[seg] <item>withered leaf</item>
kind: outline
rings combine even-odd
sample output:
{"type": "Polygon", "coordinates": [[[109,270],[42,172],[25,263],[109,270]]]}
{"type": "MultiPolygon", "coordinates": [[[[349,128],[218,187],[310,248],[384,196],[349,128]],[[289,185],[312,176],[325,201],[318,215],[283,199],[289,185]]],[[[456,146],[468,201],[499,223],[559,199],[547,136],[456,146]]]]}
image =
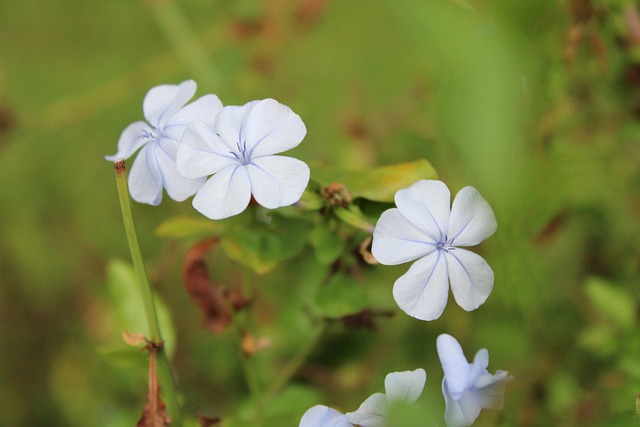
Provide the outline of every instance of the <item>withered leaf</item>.
{"type": "Polygon", "coordinates": [[[136,347],[140,346],[144,344],[146,345],[148,341],[144,334],[138,333],[132,333],[123,331],[122,334],[123,339],[127,345],[131,346],[136,347]]]}
{"type": "Polygon", "coordinates": [[[166,406],[160,397],[160,389],[157,375],[156,366],[157,348],[150,344],[147,347],[149,351],[150,360],[149,365],[149,388],[147,402],[143,409],[141,417],[137,423],[137,427],[168,427],[170,424],[170,419],[166,411],[166,406]]]}
{"type": "Polygon", "coordinates": [[[232,318],[223,288],[219,286],[211,280],[204,257],[213,246],[219,242],[219,237],[204,240],[191,247],[187,253],[183,270],[183,282],[188,293],[193,300],[198,306],[203,316],[203,321],[204,327],[211,330],[216,333],[221,333],[231,324],[232,318]]]}

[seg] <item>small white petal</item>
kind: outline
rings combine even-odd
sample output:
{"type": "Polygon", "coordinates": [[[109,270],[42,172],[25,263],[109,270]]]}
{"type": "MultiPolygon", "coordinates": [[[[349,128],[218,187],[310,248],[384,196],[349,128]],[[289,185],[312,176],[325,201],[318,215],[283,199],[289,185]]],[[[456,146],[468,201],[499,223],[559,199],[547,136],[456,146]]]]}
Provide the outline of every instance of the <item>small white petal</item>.
{"type": "Polygon", "coordinates": [[[506,383],[511,381],[515,378],[504,371],[497,371],[495,375],[492,375],[487,372],[479,377],[475,390],[476,398],[482,408],[498,410],[502,409],[504,405],[504,395],[506,383]]]}
{"type": "Polygon", "coordinates": [[[384,427],[388,413],[388,404],[386,396],[381,393],[375,393],[365,400],[355,412],[348,412],[346,415],[350,423],[365,427],[384,427]]]}
{"type": "Polygon", "coordinates": [[[156,206],[161,202],[162,196],[162,177],[155,157],[155,153],[150,148],[153,146],[147,145],[140,150],[140,151],[131,168],[128,181],[131,197],[138,202],[156,206]]]}
{"type": "Polygon", "coordinates": [[[445,309],[449,291],[446,263],[444,257],[440,251],[436,251],[415,262],[406,273],[395,282],[393,290],[393,296],[399,307],[409,315],[421,320],[433,320],[438,318],[445,309]]]}
{"type": "Polygon", "coordinates": [[[432,240],[439,242],[443,241],[447,233],[447,228],[450,211],[450,193],[448,188],[443,182],[434,180],[421,180],[407,188],[396,192],[395,199],[395,203],[402,214],[417,227],[430,236],[432,240]]]}
{"type": "Polygon", "coordinates": [[[451,394],[447,387],[446,376],[442,384],[442,391],[445,398],[446,407],[444,416],[447,427],[466,427],[472,425],[479,415],[482,409],[474,394],[471,392],[467,391],[460,397],[456,399],[451,394]]]}
{"type": "Polygon", "coordinates": [[[246,121],[246,136],[248,155],[253,159],[263,156],[279,153],[295,147],[300,143],[306,134],[306,128],[301,118],[288,107],[272,99],[265,99],[254,105],[246,121]]]}
{"type": "Polygon", "coordinates": [[[222,109],[222,103],[216,95],[210,94],[200,98],[182,108],[169,119],[163,131],[164,135],[180,141],[182,134],[174,132],[174,129],[178,129],[182,126],[186,126],[194,122],[203,122],[213,130],[215,127],[215,120],[218,114],[222,109]]]}
{"type": "Polygon", "coordinates": [[[119,159],[127,159],[137,150],[150,141],[151,140],[145,137],[145,133],[153,130],[145,122],[137,121],[126,127],[121,134],[117,146],[119,151],[114,155],[104,157],[110,161],[115,161],[119,159]]]}
{"type": "Polygon", "coordinates": [[[256,201],[261,205],[267,208],[272,209],[293,204],[299,200],[309,181],[310,174],[309,167],[303,162],[297,159],[283,156],[269,156],[256,159],[250,164],[246,166],[247,168],[251,183],[251,191],[256,201]]]}
{"type": "Polygon", "coordinates": [[[385,389],[388,401],[390,402],[399,401],[409,404],[413,404],[420,396],[424,388],[426,380],[426,371],[420,368],[413,371],[392,372],[385,377],[385,389]]]}
{"type": "Polygon", "coordinates": [[[453,240],[450,245],[457,246],[473,246],[478,244],[490,236],[496,231],[497,225],[495,216],[489,204],[480,194],[475,188],[468,186],[461,190],[455,197],[449,220],[448,231],[448,239],[453,240]]]}
{"type": "Polygon", "coordinates": [[[229,150],[239,154],[240,148],[244,148],[247,141],[245,126],[246,119],[253,107],[259,101],[253,101],[241,106],[226,106],[219,112],[216,118],[216,132],[222,139],[227,146],[229,150]]]}
{"type": "Polygon", "coordinates": [[[212,176],[202,187],[193,199],[193,204],[194,208],[210,219],[223,219],[240,213],[248,206],[251,196],[251,191],[249,178],[245,167],[241,166],[230,166],[212,176]]]}
{"type": "Polygon", "coordinates": [[[216,173],[227,167],[239,164],[236,158],[229,152],[228,148],[219,136],[217,136],[204,122],[195,122],[188,127],[183,136],[177,155],[177,169],[184,177],[195,178],[208,176],[216,173]]]}
{"type": "Polygon", "coordinates": [[[206,180],[205,178],[190,179],[180,174],[177,169],[176,163],[167,152],[161,149],[157,145],[153,147],[155,152],[155,156],[162,178],[162,182],[168,194],[172,199],[180,202],[193,195],[200,189],[206,180]]]}
{"type": "Polygon", "coordinates": [[[435,241],[402,215],[397,208],[392,208],[384,212],[379,219],[373,232],[372,253],[378,262],[385,265],[396,265],[417,259],[436,251],[435,241]]]}
{"type": "Polygon", "coordinates": [[[484,303],[492,291],[494,282],[494,274],[491,268],[482,257],[470,251],[456,247],[455,250],[450,250],[446,253],[449,278],[454,297],[458,305],[467,311],[471,311],[477,308],[484,303]]]}
{"type": "Polygon", "coordinates": [[[318,405],[307,410],[301,419],[298,427],[352,427],[346,416],[331,408],[329,408],[323,405],[318,405]]]}
{"type": "Polygon", "coordinates": [[[487,369],[489,362],[489,354],[487,349],[480,349],[476,354],[472,363],[471,362],[470,383],[475,385],[479,377],[486,373],[488,373],[487,369]]]}
{"type": "Polygon", "coordinates": [[[451,395],[453,399],[459,399],[467,388],[470,386],[469,381],[471,372],[471,368],[463,352],[462,348],[458,342],[453,336],[446,334],[442,334],[438,336],[436,344],[438,354],[444,373],[444,380],[447,386],[447,390],[451,395]]]}
{"type": "Polygon", "coordinates": [[[151,125],[160,131],[166,122],[195,94],[196,88],[196,83],[191,80],[187,80],[178,85],[163,85],[157,86],[148,91],[143,102],[143,108],[144,116],[151,125]]]}

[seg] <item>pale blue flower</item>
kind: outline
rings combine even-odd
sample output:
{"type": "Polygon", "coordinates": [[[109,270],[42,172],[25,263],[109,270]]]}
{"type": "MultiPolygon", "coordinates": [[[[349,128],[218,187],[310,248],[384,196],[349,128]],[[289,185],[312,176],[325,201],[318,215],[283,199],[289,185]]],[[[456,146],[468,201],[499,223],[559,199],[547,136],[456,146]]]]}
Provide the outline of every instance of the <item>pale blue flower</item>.
{"type": "Polygon", "coordinates": [[[423,368],[412,371],[395,372],[388,374],[385,378],[385,393],[375,393],[365,400],[356,411],[344,415],[334,409],[321,405],[314,406],[303,415],[299,427],[350,427],[354,426],[367,427],[382,427],[386,426],[390,405],[396,402],[401,402],[408,405],[414,404],[422,392],[426,381],[426,373],[423,368]]]}
{"type": "Polygon", "coordinates": [[[201,178],[211,176],[194,197],[193,206],[204,215],[212,219],[221,219],[241,213],[248,205],[252,196],[258,204],[270,209],[291,205],[299,200],[309,181],[310,174],[309,167],[301,160],[274,154],[294,148],[300,143],[306,134],[306,128],[300,117],[288,107],[272,99],[248,102],[243,106],[226,106],[218,115],[213,126],[209,123],[200,122],[190,125],[184,135],[177,157],[178,172],[189,178],[201,178]]]}
{"type": "Polygon", "coordinates": [[[401,402],[408,405],[414,404],[423,391],[426,380],[426,372],[422,368],[411,371],[395,372],[388,374],[385,378],[385,390],[386,394],[380,393],[375,393],[365,400],[356,411],[347,413],[346,416],[351,423],[363,427],[384,427],[387,421],[390,406],[395,402],[401,402]]]}
{"type": "Polygon", "coordinates": [[[484,349],[479,350],[474,357],[473,363],[469,364],[460,345],[455,338],[447,334],[442,334],[437,339],[437,350],[444,372],[442,391],[446,401],[445,420],[448,427],[460,427],[472,425],[479,415],[482,409],[502,409],[504,404],[504,392],[506,383],[515,378],[504,371],[498,370],[494,375],[490,374],[487,369],[489,360],[488,350],[484,349]]]}
{"type": "Polygon", "coordinates": [[[299,427],[353,427],[345,415],[333,409],[323,405],[316,405],[305,412],[299,423],[299,427]]]}
{"type": "Polygon", "coordinates": [[[456,302],[466,311],[474,310],[485,302],[492,290],[494,281],[493,271],[481,256],[459,247],[475,246],[493,234],[497,227],[495,216],[490,206],[474,187],[464,187],[457,195],[450,208],[450,191],[443,182],[434,180],[421,180],[395,194],[396,207],[383,212],[373,232],[372,254],[381,264],[394,265],[417,260],[394,284],[393,295],[399,307],[411,316],[423,320],[434,320],[440,316],[446,306],[450,284],[456,302]]]}
{"type": "Polygon", "coordinates": [[[203,178],[187,178],[178,173],[176,166],[176,156],[180,142],[187,125],[195,121],[213,123],[217,114],[223,107],[216,95],[206,95],[185,106],[195,93],[197,84],[189,79],[178,85],[160,85],[149,90],[144,99],[143,111],[148,123],[138,121],[128,126],[122,133],[118,142],[118,152],[112,156],[106,156],[107,161],[130,158],[136,151],[140,150],[129,174],[129,191],[134,200],[152,205],[157,205],[161,202],[163,186],[171,198],[177,201],[182,201],[194,194],[205,183],[203,178]]]}

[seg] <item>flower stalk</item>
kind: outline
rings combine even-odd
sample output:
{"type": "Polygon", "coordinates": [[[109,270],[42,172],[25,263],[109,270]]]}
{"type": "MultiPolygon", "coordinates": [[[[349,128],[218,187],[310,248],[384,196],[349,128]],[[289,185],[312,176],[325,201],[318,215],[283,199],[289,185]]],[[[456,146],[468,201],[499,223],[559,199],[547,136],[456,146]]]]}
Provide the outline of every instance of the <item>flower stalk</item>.
{"type": "Polygon", "coordinates": [[[172,426],[182,427],[182,423],[175,379],[164,347],[153,296],[153,292],[149,282],[138,242],[133,216],[131,211],[127,181],[126,165],[123,159],[115,160],[114,167],[120,204],[129,247],[131,255],[141,292],[150,335],[149,340],[157,347],[157,370],[162,392],[165,398],[172,421],[172,426]]]}

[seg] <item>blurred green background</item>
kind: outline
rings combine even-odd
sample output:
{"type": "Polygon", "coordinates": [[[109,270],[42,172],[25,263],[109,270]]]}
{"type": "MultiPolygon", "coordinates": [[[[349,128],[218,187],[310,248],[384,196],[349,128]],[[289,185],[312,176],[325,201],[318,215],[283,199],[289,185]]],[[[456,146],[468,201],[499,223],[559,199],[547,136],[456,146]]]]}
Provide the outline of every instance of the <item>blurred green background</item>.
{"type": "MultiPolygon", "coordinates": [[[[272,0],[20,1],[0,0],[0,404],[0,426],[124,426],[136,423],[146,395],[146,358],[122,343],[108,284],[107,266],[111,259],[129,260],[111,164],[103,156],[114,153],[121,130],[142,117],[142,98],[153,85],[195,79],[199,94],[216,93],[225,105],[272,97],[290,106],[306,123],[309,134],[294,154],[309,163],[365,168],[427,158],[454,193],[466,184],[478,188],[497,213],[499,231],[478,250],[494,269],[497,280],[492,295],[482,308],[467,314],[451,301],[441,320],[423,323],[401,314],[391,298],[391,284],[407,267],[366,269],[361,277],[375,308],[393,311],[394,317],[377,319],[376,330],[331,326],[296,377],[297,387],[279,402],[294,414],[278,425],[296,425],[305,408],[320,403],[351,411],[372,391],[381,391],[385,373],[424,367],[429,375],[422,405],[430,423],[442,424],[441,372],[435,351],[435,336],[445,331],[459,338],[469,359],[481,347],[490,349],[490,370],[505,369],[517,377],[508,387],[504,412],[483,412],[476,425],[533,426],[638,426],[634,410],[640,387],[640,336],[637,329],[640,273],[640,7],[637,2],[621,0],[272,0]]],[[[173,359],[184,398],[185,414],[230,417],[242,412],[248,394],[233,334],[212,335],[201,328],[200,316],[180,285],[180,267],[188,242],[163,239],[154,233],[160,222],[174,215],[196,215],[189,203],[176,203],[165,197],[160,207],[133,205],[139,236],[152,281],[170,311],[178,338],[173,359]]],[[[270,361],[288,358],[308,331],[300,325],[295,289],[314,273],[310,264],[278,268],[266,280],[258,329],[271,340],[270,361]]]]}

